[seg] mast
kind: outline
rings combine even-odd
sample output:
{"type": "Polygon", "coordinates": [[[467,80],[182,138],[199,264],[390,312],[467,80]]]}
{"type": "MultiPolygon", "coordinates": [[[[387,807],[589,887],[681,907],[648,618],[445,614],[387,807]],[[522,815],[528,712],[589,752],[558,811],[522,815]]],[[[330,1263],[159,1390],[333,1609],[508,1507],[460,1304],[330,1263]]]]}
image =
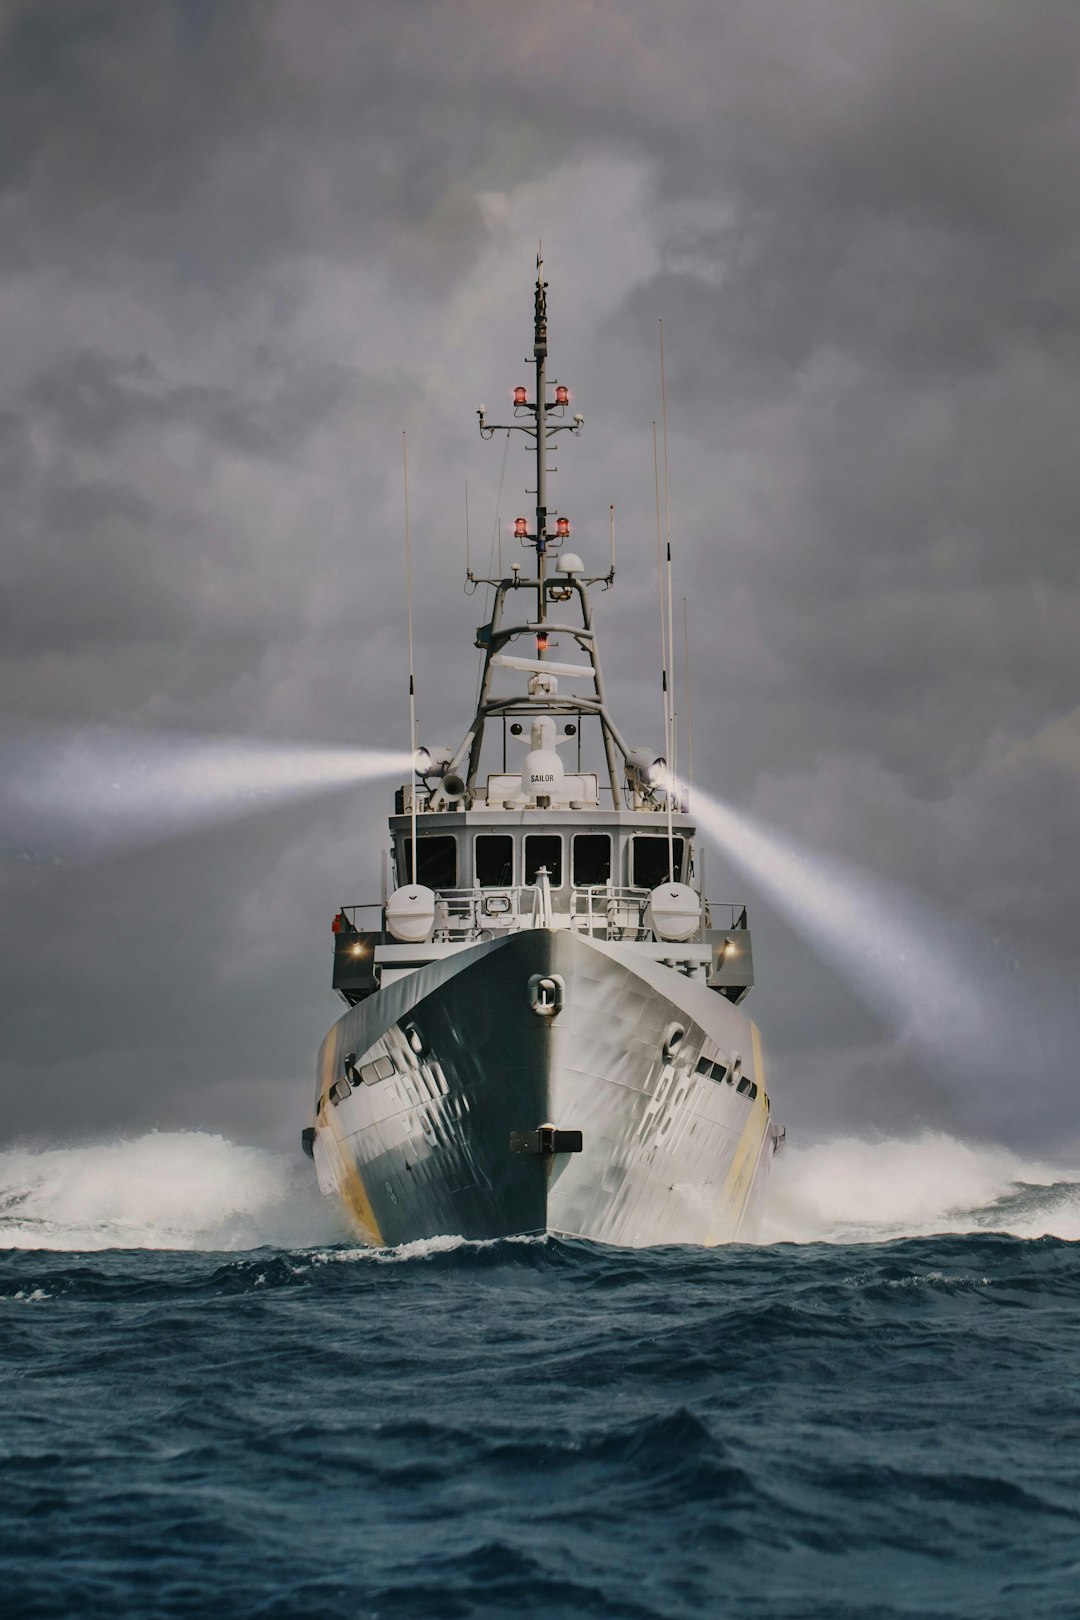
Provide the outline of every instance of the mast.
{"type": "MultiPolygon", "coordinates": [[[[403,432],[403,480],[408,648],[410,757],[415,761],[417,746],[415,694],[413,607],[413,584],[408,486],[407,433],[403,432]]],[[[414,887],[417,883],[418,852],[417,837],[417,792],[414,778],[410,794],[411,840],[411,881],[414,887]]]]}
{"type": "MultiPolygon", "coordinates": [[[[490,440],[496,432],[532,434],[536,468],[535,526],[531,533],[526,516],[514,518],[513,535],[520,545],[535,550],[537,561],[536,578],[522,578],[517,564],[512,564],[512,577],[480,578],[468,570],[469,586],[485,583],[494,587],[492,619],[478,630],[477,645],[484,653],[474,722],[452,758],[447,773],[464,772],[467,794],[474,792],[487,720],[537,714],[538,710],[532,693],[495,697],[492,681],[500,668],[534,669],[547,659],[549,634],[572,637],[589,662],[570,672],[575,679],[592,679],[593,693],[559,693],[549,688],[547,712],[563,716],[596,717],[600,726],[613,806],[620,805],[619,755],[626,762],[628,776],[637,768],[630,763],[630,751],[608,713],[587,588],[598,583],[606,590],[614,582],[614,507],[610,508],[611,565],[608,574],[585,575],[578,565],[555,584],[550,595],[561,604],[576,595],[583,620],[579,626],[564,622],[565,615],[548,618],[547,556],[558,553],[571,536],[570,519],[557,514],[553,529],[548,531],[547,475],[548,441],[560,432],[580,436],[585,417],[577,413],[566,421],[571,402],[568,385],[553,383],[553,399],[547,399],[546,364],[548,349],[547,287],[541,251],[537,253],[534,298],[534,333],[535,395],[530,402],[525,384],[513,388],[513,420],[500,423],[489,421],[482,405],[477,412],[480,437],[490,440]],[[504,609],[520,587],[536,593],[536,619],[524,624],[505,623],[504,609]],[[535,654],[527,661],[508,654],[510,642],[524,634],[534,638],[535,654]]],[[[566,671],[557,665],[551,673],[560,678],[566,671]]],[[[653,784],[643,781],[646,792],[653,784]]]]}
{"type": "Polygon", "coordinates": [[[664,517],[666,536],[666,599],[667,613],[665,686],[667,705],[668,783],[666,790],[667,829],[669,860],[669,881],[675,882],[674,870],[673,801],[676,790],[677,750],[674,680],[675,670],[672,587],[672,560],[669,497],[667,408],[664,363],[663,329],[661,320],[659,324],[659,344],[663,442],[664,496],[664,517]]]}
{"type": "MultiPolygon", "coordinates": [[[[543,259],[538,251],[534,307],[534,353],[536,374],[535,397],[536,432],[536,517],[535,544],[538,562],[537,605],[537,620],[542,626],[546,620],[546,532],[547,510],[546,483],[547,474],[546,389],[547,327],[546,283],[543,279],[543,259]]],[[[537,634],[537,657],[542,660],[546,655],[546,633],[542,631],[537,634]]]]}

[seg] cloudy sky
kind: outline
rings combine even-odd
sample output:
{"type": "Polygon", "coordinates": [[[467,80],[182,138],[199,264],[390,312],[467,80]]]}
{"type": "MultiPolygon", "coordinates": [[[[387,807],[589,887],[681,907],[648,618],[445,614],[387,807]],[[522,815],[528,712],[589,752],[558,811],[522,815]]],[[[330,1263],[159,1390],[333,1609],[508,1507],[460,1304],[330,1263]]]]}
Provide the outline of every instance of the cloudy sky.
{"type": "MultiPolygon", "coordinates": [[[[461,593],[466,480],[476,552],[491,544],[502,450],[478,441],[473,411],[526,377],[534,254],[544,240],[554,367],[588,420],[582,442],[560,446],[556,497],[588,562],[605,564],[608,502],[619,508],[619,582],[600,607],[609,686],[623,731],[659,741],[656,681],[651,421],[658,414],[657,321],[665,323],[676,593],[690,601],[697,774],[704,785],[772,827],[925,905],[929,991],[937,925],[967,929],[996,1021],[975,1065],[917,1047],[861,1004],[771,904],[711,855],[709,890],[750,900],[771,1084],[780,1117],[801,1136],[943,1127],[1051,1149],[1076,1142],[1080,719],[1077,513],[1080,509],[1080,11],[1066,0],[553,0],[528,8],[480,0],[8,0],[0,6],[0,581],[0,734],[5,756],[109,729],[396,747],[406,736],[400,443],[410,435],[421,735],[452,741],[470,715],[478,602],[461,593]]],[[[376,896],[385,790],[339,791],[91,859],[11,826],[1,840],[0,1139],[49,1140],[179,1125],[290,1147],[309,1114],[312,1054],[337,1006],[329,990],[330,918],[338,903],[376,896]]],[[[524,507],[527,459],[511,448],[502,516],[524,507]]],[[[61,790],[77,801],[85,783],[75,758],[61,790]]]]}

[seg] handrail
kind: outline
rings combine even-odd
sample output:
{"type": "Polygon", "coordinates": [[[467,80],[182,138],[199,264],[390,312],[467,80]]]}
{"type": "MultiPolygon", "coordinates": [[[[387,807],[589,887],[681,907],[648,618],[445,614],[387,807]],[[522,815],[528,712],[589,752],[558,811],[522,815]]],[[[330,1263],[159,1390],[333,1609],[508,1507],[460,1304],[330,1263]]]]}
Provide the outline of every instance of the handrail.
{"type": "Polygon", "coordinates": [[[745,904],[710,901],[706,899],[704,903],[705,914],[710,928],[728,931],[745,930],[747,926],[747,908],[745,904]],[[719,920],[726,913],[729,921],[719,920]]]}
{"type": "Polygon", "coordinates": [[[571,927],[613,941],[644,938],[649,932],[645,920],[650,891],[645,888],[607,885],[576,885],[571,892],[571,927]]]}
{"type": "Polygon", "coordinates": [[[355,930],[362,931],[358,927],[357,914],[372,911],[379,913],[381,921],[383,909],[383,902],[369,902],[365,903],[353,903],[339,906],[337,915],[343,915],[355,930]]]}
{"type": "MultiPolygon", "coordinates": [[[[472,933],[476,935],[503,927],[508,928],[526,918],[533,924],[542,911],[537,885],[510,884],[494,886],[436,889],[436,903],[446,907],[447,927],[435,932],[472,933]],[[506,898],[510,908],[490,910],[484,902],[506,898]]],[[[643,939],[651,933],[644,920],[651,892],[642,887],[603,885],[573,885],[570,891],[569,927],[611,940],[643,939]]],[[[703,928],[726,932],[747,929],[747,907],[743,904],[703,900],[703,928]]],[[[353,930],[383,932],[382,902],[344,904],[338,908],[353,930]],[[377,912],[380,924],[375,930],[361,928],[359,914],[377,912]]]]}
{"type": "MultiPolygon", "coordinates": [[[[471,808],[485,809],[485,801],[481,799],[475,807],[462,799],[446,803],[436,803],[437,794],[419,784],[411,785],[407,783],[401,787],[401,810],[395,809],[395,815],[409,815],[411,811],[411,795],[415,790],[417,815],[422,816],[428,813],[441,814],[456,811],[462,813],[471,808]]],[[[632,807],[621,794],[617,801],[612,801],[612,808],[619,810],[633,809],[638,814],[651,814],[661,817],[667,815],[664,804],[642,803],[632,807]]],[[[515,697],[495,700],[493,710],[505,701],[507,715],[533,713],[524,702],[515,697]]],[[[575,772],[569,774],[596,778],[599,798],[597,809],[605,798],[612,799],[612,791],[609,784],[600,780],[596,771],[575,772]]],[[[543,812],[544,816],[570,813],[569,805],[549,806],[543,812]]],[[[688,800],[685,795],[673,806],[677,815],[689,814],[688,800]]],[[[517,773],[512,772],[490,771],[489,776],[507,777],[517,773]]],[[[551,712],[562,712],[557,698],[551,702],[551,712]]],[[[681,827],[677,836],[685,835],[681,827]]]]}

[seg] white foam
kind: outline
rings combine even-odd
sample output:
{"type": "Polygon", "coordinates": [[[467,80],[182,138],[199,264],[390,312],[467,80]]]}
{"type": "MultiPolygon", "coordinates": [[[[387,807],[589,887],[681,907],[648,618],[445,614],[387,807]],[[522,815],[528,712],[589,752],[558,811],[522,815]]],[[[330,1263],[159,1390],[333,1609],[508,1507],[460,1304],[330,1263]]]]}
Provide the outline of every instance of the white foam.
{"type": "Polygon", "coordinates": [[[429,1258],[435,1255],[463,1249],[476,1250],[498,1247],[504,1244],[528,1245],[549,1243],[550,1239],[547,1233],[531,1233],[491,1239],[467,1239],[460,1235],[446,1234],[415,1240],[394,1246],[362,1246],[346,1249],[340,1248],[312,1257],[321,1260],[347,1263],[358,1260],[368,1260],[383,1264],[391,1264],[429,1258]]]}
{"type": "Polygon", "coordinates": [[[150,1134],[131,1139],[73,1147],[13,1148],[0,1153],[0,1247],[84,1251],[124,1248],[234,1251],[262,1246],[295,1248],[335,1242],[344,1236],[332,1205],[318,1194],[311,1168],[305,1161],[260,1148],[237,1146],[219,1135],[191,1132],[150,1134]]]}
{"type": "MultiPolygon", "coordinates": [[[[79,1251],[119,1248],[237,1251],[263,1246],[314,1250],[311,1260],[401,1262],[484,1244],[449,1234],[389,1248],[327,1248],[350,1239],[332,1202],[321,1198],[307,1161],[203,1132],[173,1132],[82,1146],[9,1149],[0,1153],[0,1247],[79,1251]]],[[[1047,1235],[1080,1241],[1080,1170],[1022,1157],[1007,1148],[928,1133],[917,1138],[872,1140],[847,1137],[785,1150],[774,1164],[761,1242],[855,1242],[944,1233],[1003,1231],[1027,1239],[1047,1235]]],[[[516,1241],[544,1242],[542,1235],[516,1241]]]]}
{"type": "Polygon", "coordinates": [[[1080,1240],[1080,1169],[1027,1159],[1000,1145],[966,1143],[943,1134],[926,1133],[916,1138],[871,1140],[848,1137],[785,1150],[775,1163],[761,1235],[762,1242],[875,1241],[894,1237],[998,1230],[1027,1238],[1049,1235],[1080,1240]]]}

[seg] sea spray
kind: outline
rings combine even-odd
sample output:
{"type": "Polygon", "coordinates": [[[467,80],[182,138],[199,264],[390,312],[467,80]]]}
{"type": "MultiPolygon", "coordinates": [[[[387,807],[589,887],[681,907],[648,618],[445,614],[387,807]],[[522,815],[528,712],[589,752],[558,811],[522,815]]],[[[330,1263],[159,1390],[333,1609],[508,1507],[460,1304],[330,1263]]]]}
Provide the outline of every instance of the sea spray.
{"type": "Polygon", "coordinates": [[[760,1238],[762,1243],[793,1242],[859,1243],[943,1233],[1004,1232],[1025,1239],[1051,1235],[1070,1240],[1080,1238],[1080,1165],[1063,1166],[1024,1157],[999,1144],[965,1142],[943,1133],[927,1133],[906,1138],[869,1139],[841,1136],[803,1147],[786,1148],[774,1165],[760,1238]]]}
{"type": "Polygon", "coordinates": [[[243,1250],[262,1246],[301,1247],[337,1241],[346,1235],[329,1203],[321,1198],[308,1161],[256,1147],[235,1145],[219,1135],[200,1132],[162,1132],[103,1143],[60,1147],[14,1147],[0,1153],[0,1247],[80,1251],[115,1249],[243,1250]]]}
{"type": "MultiPolygon", "coordinates": [[[[0,1153],[0,1248],[79,1251],[130,1249],[235,1251],[266,1246],[296,1250],[356,1241],[341,1225],[334,1206],[318,1194],[312,1167],[301,1157],[232,1143],[220,1135],[198,1132],[166,1132],[77,1146],[15,1147],[0,1153]]],[[[1025,1158],[1003,1147],[934,1133],[870,1141],[842,1136],[805,1147],[787,1148],[774,1164],[760,1241],[862,1243],[929,1234],[998,1231],[1024,1237],[1080,1238],[1080,1168],[1025,1158]]],[[[455,1248],[464,1240],[450,1232],[385,1254],[401,1255],[455,1248]]]]}

